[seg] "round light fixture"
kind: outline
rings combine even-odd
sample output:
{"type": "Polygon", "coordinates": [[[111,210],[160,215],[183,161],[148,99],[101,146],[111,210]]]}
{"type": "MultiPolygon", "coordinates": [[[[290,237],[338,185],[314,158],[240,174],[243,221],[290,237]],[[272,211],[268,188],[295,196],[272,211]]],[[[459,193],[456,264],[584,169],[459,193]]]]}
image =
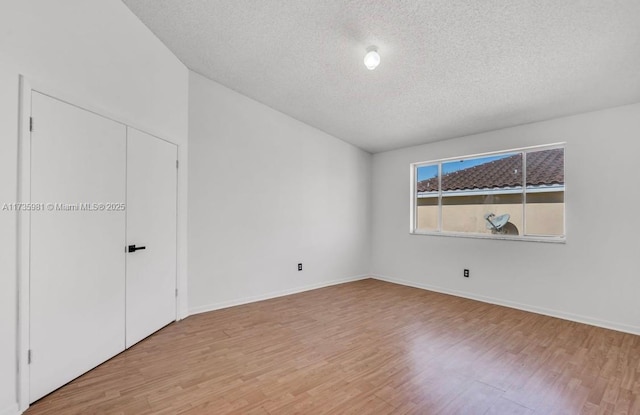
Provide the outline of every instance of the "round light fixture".
{"type": "Polygon", "coordinates": [[[380,56],[377,51],[377,48],[374,46],[370,46],[372,47],[367,48],[367,52],[364,58],[364,63],[368,70],[373,70],[379,65],[380,61],[380,56]]]}

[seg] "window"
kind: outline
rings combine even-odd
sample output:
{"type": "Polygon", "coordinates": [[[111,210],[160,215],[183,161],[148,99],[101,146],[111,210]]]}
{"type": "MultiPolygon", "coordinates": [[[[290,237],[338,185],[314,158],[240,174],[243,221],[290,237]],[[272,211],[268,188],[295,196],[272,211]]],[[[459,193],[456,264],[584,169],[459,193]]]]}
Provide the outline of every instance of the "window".
{"type": "Polygon", "coordinates": [[[565,240],[564,165],[564,143],[491,153],[411,164],[412,185],[411,233],[418,234],[460,236],[561,242],[565,240]]]}

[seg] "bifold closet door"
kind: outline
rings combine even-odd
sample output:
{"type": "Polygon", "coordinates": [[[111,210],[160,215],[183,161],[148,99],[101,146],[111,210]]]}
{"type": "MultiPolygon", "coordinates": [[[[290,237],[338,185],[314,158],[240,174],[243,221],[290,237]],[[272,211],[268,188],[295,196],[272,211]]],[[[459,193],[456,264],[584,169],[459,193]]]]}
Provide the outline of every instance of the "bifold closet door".
{"type": "Polygon", "coordinates": [[[31,211],[30,250],[30,401],[33,402],[125,349],[125,211],[117,208],[126,202],[126,126],[34,91],[32,96],[33,130],[31,134],[31,202],[44,204],[44,211],[31,211]]]}
{"type": "Polygon", "coordinates": [[[176,319],[176,221],[177,209],[176,205],[177,189],[177,149],[175,145],[129,127],[127,141],[127,241],[128,247],[126,257],[126,347],[129,347],[176,319]]]}

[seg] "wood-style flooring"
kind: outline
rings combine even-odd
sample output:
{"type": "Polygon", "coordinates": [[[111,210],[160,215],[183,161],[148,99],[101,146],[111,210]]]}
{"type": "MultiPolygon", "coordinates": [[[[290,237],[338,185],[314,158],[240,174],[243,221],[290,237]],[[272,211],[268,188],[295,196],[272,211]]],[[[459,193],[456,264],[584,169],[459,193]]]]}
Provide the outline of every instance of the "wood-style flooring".
{"type": "Polygon", "coordinates": [[[640,336],[636,336],[489,304],[369,279],[197,315],[173,324],[32,405],[27,414],[281,414],[640,414],[640,336]]]}

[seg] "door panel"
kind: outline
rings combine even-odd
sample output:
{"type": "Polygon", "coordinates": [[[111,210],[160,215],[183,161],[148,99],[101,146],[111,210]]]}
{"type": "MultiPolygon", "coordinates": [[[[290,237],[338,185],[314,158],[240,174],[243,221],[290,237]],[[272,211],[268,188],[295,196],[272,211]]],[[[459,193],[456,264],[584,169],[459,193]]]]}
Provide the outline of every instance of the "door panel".
{"type": "Polygon", "coordinates": [[[31,135],[31,202],[63,205],[46,205],[45,210],[31,213],[30,290],[30,348],[33,354],[30,369],[30,402],[36,400],[122,351],[125,345],[125,252],[125,211],[119,210],[80,208],[79,203],[124,203],[126,194],[126,126],[44,95],[34,92],[32,96],[32,115],[34,119],[34,130],[31,135]]]}
{"type": "Polygon", "coordinates": [[[126,266],[126,347],[129,347],[176,319],[176,233],[177,149],[175,145],[134,129],[128,127],[127,148],[127,237],[128,245],[144,246],[145,249],[127,253],[126,266]]]}

